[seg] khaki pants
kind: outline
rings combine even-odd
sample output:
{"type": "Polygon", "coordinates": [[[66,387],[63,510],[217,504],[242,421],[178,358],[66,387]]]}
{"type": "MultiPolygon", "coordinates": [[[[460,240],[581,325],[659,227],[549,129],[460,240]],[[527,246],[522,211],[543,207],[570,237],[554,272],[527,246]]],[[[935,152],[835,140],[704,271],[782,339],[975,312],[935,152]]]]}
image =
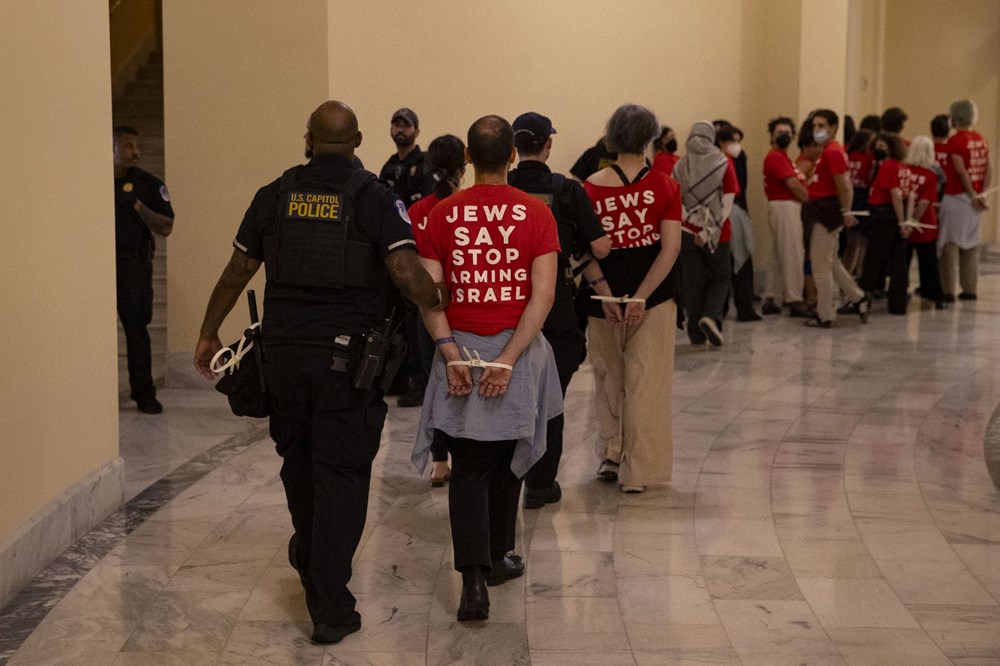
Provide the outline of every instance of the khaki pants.
{"type": "Polygon", "coordinates": [[[817,293],[817,314],[821,320],[834,320],[836,315],[833,305],[833,287],[834,283],[844,292],[849,301],[854,302],[862,299],[865,295],[841,263],[837,255],[841,230],[828,231],[822,224],[813,223],[810,244],[810,256],[817,293]]]}
{"type": "Polygon", "coordinates": [[[676,324],[676,304],[672,300],[661,304],[646,312],[638,326],[612,325],[602,318],[589,318],[590,351],[598,387],[595,396],[600,431],[597,443],[597,455],[600,460],[608,459],[620,463],[618,481],[624,485],[646,485],[669,482],[672,477],[672,381],[676,324]]]}
{"type": "Polygon", "coordinates": [[[773,260],[765,294],[767,298],[779,299],[785,304],[803,301],[805,247],[804,249],[801,216],[801,202],[791,200],[776,200],[768,202],[768,221],[772,236],[772,246],[773,260]]]}
{"type": "Polygon", "coordinates": [[[941,249],[941,253],[939,266],[942,288],[945,295],[955,296],[956,268],[958,273],[957,278],[962,292],[968,294],[976,294],[979,266],[979,248],[962,249],[953,243],[946,243],[941,249]]]}

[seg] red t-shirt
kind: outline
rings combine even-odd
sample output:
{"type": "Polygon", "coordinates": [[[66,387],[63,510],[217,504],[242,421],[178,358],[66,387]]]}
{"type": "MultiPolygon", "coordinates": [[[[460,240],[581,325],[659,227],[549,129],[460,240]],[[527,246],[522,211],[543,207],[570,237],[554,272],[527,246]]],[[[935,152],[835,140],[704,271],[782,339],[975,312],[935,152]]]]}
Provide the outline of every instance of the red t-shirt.
{"type": "Polygon", "coordinates": [[[892,201],[891,196],[891,190],[895,188],[900,188],[900,172],[901,164],[897,160],[891,159],[885,159],[878,168],[878,172],[869,191],[868,202],[870,206],[874,206],[891,205],[892,201]]]}
{"type": "Polygon", "coordinates": [[[452,329],[488,336],[516,327],[531,295],[531,265],[536,257],[560,250],[556,222],[548,206],[539,199],[508,185],[480,185],[453,194],[430,211],[425,232],[427,242],[417,245],[420,256],[441,262],[452,299],[446,311],[452,329]]]}
{"type": "Polygon", "coordinates": [[[868,151],[855,151],[848,154],[848,162],[849,174],[853,187],[868,189],[871,185],[871,174],[874,158],[873,154],[868,151]]]}
{"type": "Polygon", "coordinates": [[[652,169],[660,171],[672,177],[673,168],[680,159],[679,155],[662,152],[655,155],[653,160],[652,169]]]}
{"type": "Polygon", "coordinates": [[[787,178],[792,177],[797,179],[805,187],[805,177],[786,152],[776,148],[772,148],[765,157],[763,167],[765,196],[769,200],[799,200],[785,182],[787,178]]]}
{"type": "Polygon", "coordinates": [[[433,193],[423,197],[412,204],[408,210],[408,215],[411,221],[413,236],[418,248],[428,243],[427,236],[427,232],[428,220],[430,212],[441,200],[437,195],[433,193]]]}
{"type": "Polygon", "coordinates": [[[908,240],[912,243],[926,243],[936,240],[938,233],[938,221],[934,204],[937,200],[937,176],[933,171],[917,166],[903,164],[900,169],[899,174],[900,188],[902,192],[904,203],[908,214],[912,214],[909,198],[913,192],[912,206],[914,210],[920,200],[925,200],[930,203],[918,222],[934,228],[926,229],[914,229],[908,240]]]}
{"type": "Polygon", "coordinates": [[[934,143],[935,159],[944,172],[947,173],[949,167],[948,165],[950,161],[948,150],[948,145],[947,140],[943,141],[935,141],[934,143]]]}
{"type": "Polygon", "coordinates": [[[841,144],[831,140],[824,146],[820,157],[817,161],[815,171],[808,188],[810,199],[817,199],[825,197],[836,196],[838,192],[834,178],[848,172],[847,156],[841,144]]]}
{"type": "Polygon", "coordinates": [[[946,170],[947,181],[945,187],[945,194],[961,194],[965,191],[950,158],[954,155],[959,155],[964,164],[975,192],[979,193],[983,191],[984,180],[989,158],[989,150],[987,141],[977,132],[969,130],[960,130],[948,140],[947,146],[949,157],[946,170]]]}
{"type": "Polygon", "coordinates": [[[654,170],[637,182],[630,185],[612,186],[597,185],[589,181],[584,182],[584,188],[605,231],[612,240],[612,250],[660,245],[660,225],[663,220],[682,220],[680,189],[679,184],[672,178],[663,178],[659,170],[654,170]]]}

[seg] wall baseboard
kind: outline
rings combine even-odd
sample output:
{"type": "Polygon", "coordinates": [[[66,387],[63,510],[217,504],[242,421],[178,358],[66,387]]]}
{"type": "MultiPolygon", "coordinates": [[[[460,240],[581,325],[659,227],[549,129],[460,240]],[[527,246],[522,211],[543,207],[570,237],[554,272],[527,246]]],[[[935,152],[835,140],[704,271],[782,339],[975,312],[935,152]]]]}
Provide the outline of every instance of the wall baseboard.
{"type": "Polygon", "coordinates": [[[121,506],[125,500],[124,461],[119,457],[99,468],[44,506],[28,521],[0,543],[0,607],[2,608],[24,587],[72,544],[121,506]]]}

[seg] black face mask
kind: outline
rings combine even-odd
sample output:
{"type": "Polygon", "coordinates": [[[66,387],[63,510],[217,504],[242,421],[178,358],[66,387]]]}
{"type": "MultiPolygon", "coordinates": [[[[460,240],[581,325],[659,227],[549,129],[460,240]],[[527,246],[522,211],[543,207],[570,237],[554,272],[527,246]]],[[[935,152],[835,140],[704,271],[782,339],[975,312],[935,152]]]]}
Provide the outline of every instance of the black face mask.
{"type": "Polygon", "coordinates": [[[790,134],[779,134],[775,139],[775,144],[781,149],[785,149],[789,147],[791,143],[792,138],[790,134]]]}
{"type": "Polygon", "coordinates": [[[676,139],[670,139],[664,146],[665,150],[670,153],[675,153],[678,147],[678,143],[676,139]]]}
{"type": "Polygon", "coordinates": [[[887,151],[879,149],[875,149],[873,152],[874,159],[877,161],[884,161],[887,157],[887,151]]]}

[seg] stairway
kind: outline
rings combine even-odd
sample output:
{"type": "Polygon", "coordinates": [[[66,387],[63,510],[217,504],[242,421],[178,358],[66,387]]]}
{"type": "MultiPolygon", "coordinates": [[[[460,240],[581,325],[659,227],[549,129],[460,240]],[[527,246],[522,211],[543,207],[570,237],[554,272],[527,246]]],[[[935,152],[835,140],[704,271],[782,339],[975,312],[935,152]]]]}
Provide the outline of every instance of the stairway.
{"type": "MultiPolygon", "coordinates": [[[[133,82],[127,88],[124,94],[113,100],[113,125],[132,125],[140,134],[140,160],[139,167],[164,180],[164,135],[163,68],[162,51],[154,51],[133,82]]],[[[156,250],[153,263],[153,277],[154,297],[152,322],[148,328],[151,340],[153,378],[157,386],[162,386],[165,373],[166,347],[166,308],[167,298],[166,263],[167,240],[156,235],[156,250]]],[[[121,402],[127,402],[129,394],[126,348],[124,334],[119,321],[118,326],[119,394],[121,402]]]]}

